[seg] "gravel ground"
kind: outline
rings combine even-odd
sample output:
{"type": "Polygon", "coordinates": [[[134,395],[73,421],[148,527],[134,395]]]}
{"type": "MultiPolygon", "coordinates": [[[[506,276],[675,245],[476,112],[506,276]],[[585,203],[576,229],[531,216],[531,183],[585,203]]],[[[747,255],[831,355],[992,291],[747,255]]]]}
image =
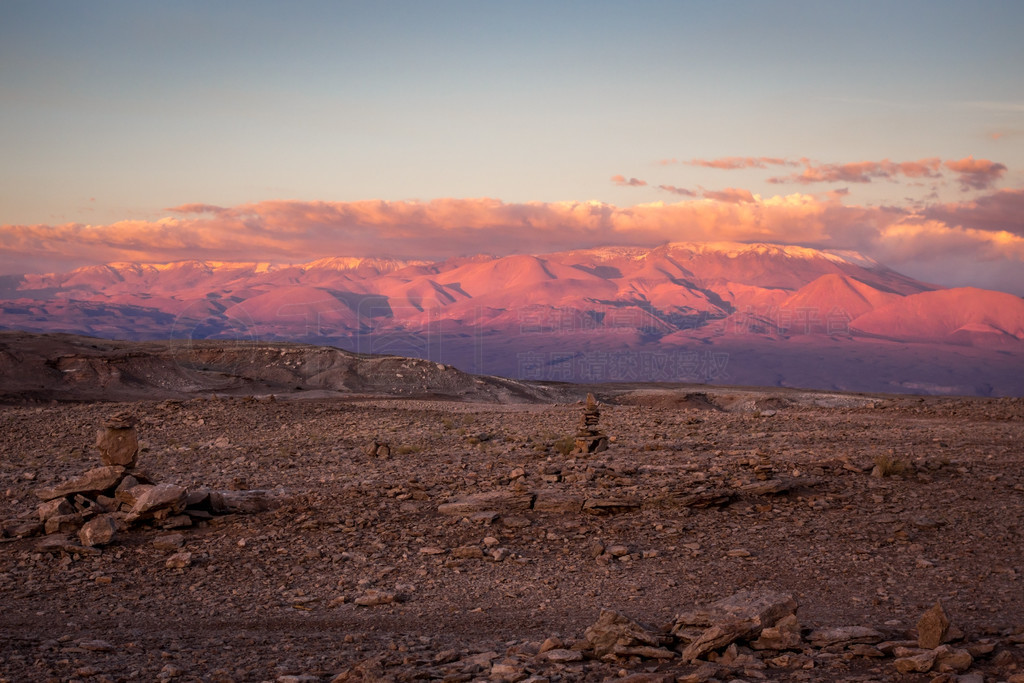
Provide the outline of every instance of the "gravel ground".
{"type": "Polygon", "coordinates": [[[867,624],[894,640],[911,636],[919,616],[939,599],[966,642],[994,644],[970,669],[987,680],[1010,680],[1024,668],[1024,541],[1024,402],[1020,399],[939,399],[716,389],[705,393],[661,388],[603,395],[601,426],[613,440],[609,450],[588,457],[565,453],[582,405],[509,405],[409,400],[280,400],[232,398],[0,407],[0,520],[27,514],[40,503],[31,492],[100,464],[92,441],[107,416],[127,409],[139,419],[140,469],[157,481],[222,489],[281,489],[284,505],[266,513],[218,517],[187,529],[134,528],[94,555],[38,552],[38,538],[9,538],[0,543],[0,676],[10,680],[515,680],[709,680],[933,680],[937,673],[898,675],[890,658],[806,647],[796,667],[701,668],[701,664],[628,657],[598,659],[585,652],[584,632],[605,607],[660,628],[670,626],[677,614],[745,589],[793,594],[804,629],[867,624]],[[587,656],[580,661],[554,662],[537,654],[550,637],[587,656]],[[439,505],[494,491],[493,511],[452,511],[439,505]],[[373,439],[390,444],[388,457],[367,456],[364,446],[373,439]],[[168,569],[167,559],[182,549],[191,553],[191,565],[168,569]],[[782,493],[759,493],[754,485],[763,480],[787,482],[782,493]],[[593,515],[580,507],[586,501],[623,503],[593,515]],[[878,462],[894,476],[872,476],[878,462]],[[182,533],[182,548],[165,537],[182,533]]]}

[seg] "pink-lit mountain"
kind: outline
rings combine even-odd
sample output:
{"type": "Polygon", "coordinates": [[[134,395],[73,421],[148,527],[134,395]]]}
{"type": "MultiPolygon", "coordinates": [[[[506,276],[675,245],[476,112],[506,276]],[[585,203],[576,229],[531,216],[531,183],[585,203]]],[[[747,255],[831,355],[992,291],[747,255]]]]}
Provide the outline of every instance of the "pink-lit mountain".
{"type": "Polygon", "coordinates": [[[654,248],[610,247],[540,255],[476,256],[434,263],[365,258],[326,258],[297,266],[189,261],[162,265],[122,263],[82,268],[68,273],[10,277],[0,284],[0,328],[47,332],[67,332],[122,339],[240,338],[306,341],[360,351],[428,357],[470,371],[541,380],[608,381],[687,381],[868,391],[1010,395],[1024,395],[1024,299],[1008,294],[971,288],[943,289],[906,277],[856,253],[765,244],[677,243],[654,248]]]}

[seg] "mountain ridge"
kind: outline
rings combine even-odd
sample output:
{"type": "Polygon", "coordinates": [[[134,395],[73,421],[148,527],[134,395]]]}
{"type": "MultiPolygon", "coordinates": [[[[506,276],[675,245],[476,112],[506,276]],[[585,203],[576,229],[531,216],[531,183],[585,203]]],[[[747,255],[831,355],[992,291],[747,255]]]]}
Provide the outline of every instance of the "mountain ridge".
{"type": "MultiPolygon", "coordinates": [[[[0,300],[0,328],[36,332],[63,332],[135,340],[171,338],[247,338],[326,344],[358,351],[396,353],[442,360],[472,372],[520,377],[532,372],[537,356],[551,379],[564,377],[564,354],[593,359],[611,353],[640,356],[729,347],[730,365],[740,376],[716,376],[680,360],[681,376],[662,377],[649,370],[629,378],[744,382],[746,375],[762,377],[743,357],[772,357],[782,365],[772,381],[785,386],[796,375],[810,387],[883,390],[909,386],[931,386],[985,393],[991,385],[1013,393],[1024,381],[1008,382],[983,369],[985,356],[998,353],[1024,356],[1024,298],[973,288],[942,288],[910,278],[856,252],[764,243],[676,242],[652,248],[611,246],[542,254],[478,255],[436,261],[330,256],[302,264],[276,265],[265,262],[183,261],[166,264],[116,263],[81,268],[67,273],[33,274],[5,280],[0,300]],[[804,337],[823,349],[839,342],[850,357],[829,356],[832,367],[810,377],[800,364],[809,343],[794,343],[804,337]],[[836,386],[834,380],[860,357],[878,360],[885,356],[886,378],[852,378],[853,385],[836,386]],[[898,356],[912,352],[932,359],[933,370],[908,356],[914,376],[900,379],[898,356]],[[977,353],[948,356],[937,351],[972,347],[977,353]],[[936,364],[966,363],[952,374],[936,364]],[[946,378],[932,383],[931,373],[946,378]]],[[[587,380],[576,366],[564,379],[587,380]]]]}

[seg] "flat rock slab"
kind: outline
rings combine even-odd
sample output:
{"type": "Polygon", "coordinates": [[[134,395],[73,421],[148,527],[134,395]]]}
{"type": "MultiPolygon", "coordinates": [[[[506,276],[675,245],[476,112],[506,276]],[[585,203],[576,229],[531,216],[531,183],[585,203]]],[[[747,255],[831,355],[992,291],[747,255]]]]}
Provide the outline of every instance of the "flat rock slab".
{"type": "Polygon", "coordinates": [[[585,501],[582,508],[584,512],[594,515],[603,515],[624,513],[634,511],[640,509],[641,503],[640,498],[630,497],[612,497],[610,498],[592,498],[585,501]]]}
{"type": "Polygon", "coordinates": [[[117,486],[125,472],[124,466],[110,465],[92,469],[75,478],[54,486],[37,489],[34,494],[43,501],[47,501],[77,493],[90,494],[102,493],[117,486]]]}
{"type": "Polygon", "coordinates": [[[533,509],[538,512],[565,513],[577,513],[582,510],[584,503],[584,499],[582,496],[556,491],[537,491],[533,505],[533,509]]]}
{"type": "Polygon", "coordinates": [[[486,511],[509,512],[520,512],[530,510],[534,500],[534,495],[529,493],[520,493],[509,491],[489,491],[458,497],[438,507],[438,512],[442,514],[460,515],[486,511]]]}
{"type": "Polygon", "coordinates": [[[875,644],[884,640],[884,634],[873,628],[865,626],[844,626],[840,627],[815,629],[808,636],[808,641],[816,647],[826,647],[831,645],[860,643],[865,644],[875,644]]]}

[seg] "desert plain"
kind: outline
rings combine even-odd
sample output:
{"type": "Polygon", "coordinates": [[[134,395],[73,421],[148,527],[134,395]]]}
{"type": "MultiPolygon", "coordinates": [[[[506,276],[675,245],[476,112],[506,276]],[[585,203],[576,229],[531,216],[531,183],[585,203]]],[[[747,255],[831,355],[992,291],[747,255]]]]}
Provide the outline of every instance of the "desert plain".
{"type": "Polygon", "coordinates": [[[1024,399],[925,397],[689,385],[549,385],[511,394],[422,391],[408,378],[348,392],[205,390],[196,393],[110,389],[111,400],[73,400],[68,392],[8,394],[0,408],[0,514],[7,536],[0,540],[0,679],[12,681],[344,681],[348,680],[631,681],[1024,681],[1024,399]],[[108,510],[120,523],[111,540],[90,547],[67,529],[31,530],[46,489],[100,466],[96,434],[114,415],[133,420],[140,445],[134,472],[193,491],[257,491],[273,503],[260,511],[197,515],[165,514],[124,525],[127,505],[108,510]],[[609,447],[600,453],[572,452],[588,392],[595,395],[609,447]]]}

